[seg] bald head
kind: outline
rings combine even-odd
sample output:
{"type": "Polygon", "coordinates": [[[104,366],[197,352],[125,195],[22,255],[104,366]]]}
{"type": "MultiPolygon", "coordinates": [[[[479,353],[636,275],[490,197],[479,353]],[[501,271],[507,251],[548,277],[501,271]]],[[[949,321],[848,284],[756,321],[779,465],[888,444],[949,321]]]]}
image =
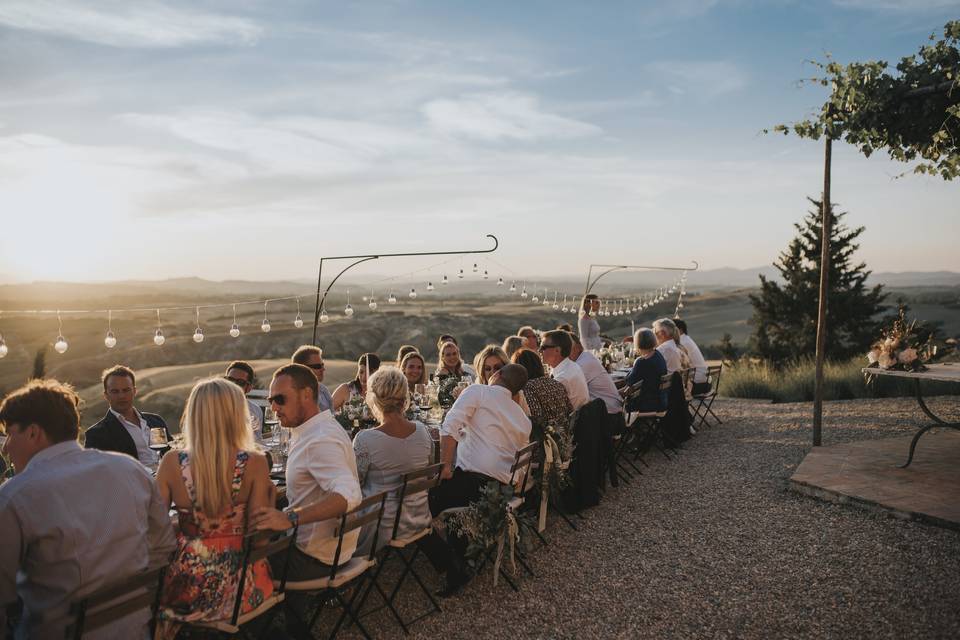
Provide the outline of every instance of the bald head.
{"type": "Polygon", "coordinates": [[[508,364],[501,368],[494,379],[491,379],[491,383],[496,385],[506,387],[513,395],[522,390],[528,380],[528,374],[526,368],[518,364],[508,364]]]}

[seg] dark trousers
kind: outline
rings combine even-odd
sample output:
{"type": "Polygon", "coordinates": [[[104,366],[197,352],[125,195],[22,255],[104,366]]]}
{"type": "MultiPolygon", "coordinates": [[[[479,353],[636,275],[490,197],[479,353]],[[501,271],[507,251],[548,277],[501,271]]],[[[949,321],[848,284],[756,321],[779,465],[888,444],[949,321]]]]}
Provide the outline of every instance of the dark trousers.
{"type": "MultiPolygon", "coordinates": [[[[487,482],[498,482],[486,475],[455,468],[452,477],[429,491],[428,500],[431,515],[435,517],[446,509],[466,506],[480,498],[482,488],[487,482]]],[[[464,558],[468,542],[448,529],[447,542],[434,533],[422,539],[418,543],[421,549],[438,571],[465,571],[464,558]]]]}

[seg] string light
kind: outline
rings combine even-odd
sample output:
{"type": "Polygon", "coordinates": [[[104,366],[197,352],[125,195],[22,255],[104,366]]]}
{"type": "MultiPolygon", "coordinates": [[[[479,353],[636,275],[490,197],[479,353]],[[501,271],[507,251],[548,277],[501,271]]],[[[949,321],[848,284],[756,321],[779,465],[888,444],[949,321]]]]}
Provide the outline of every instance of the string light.
{"type": "Polygon", "coordinates": [[[346,292],[346,305],[344,309],[344,315],[349,318],[353,316],[354,311],[349,301],[349,289],[346,292]]]}
{"type": "Polygon", "coordinates": [[[478,272],[478,265],[477,263],[473,263],[473,272],[476,273],[478,272]]]}
{"type": "Polygon", "coordinates": [[[195,308],[196,323],[196,327],[195,331],[193,335],[193,341],[198,344],[204,341],[204,335],[202,330],[200,326],[199,317],[199,306],[195,308]]]}
{"type": "Polygon", "coordinates": [[[8,348],[1,333],[0,335],[0,358],[5,357],[8,353],[8,348]]]}
{"type": "Polygon", "coordinates": [[[497,286],[502,286],[504,285],[504,281],[502,277],[499,277],[497,282],[497,286]]]}
{"type": "Polygon", "coordinates": [[[484,270],[483,275],[483,279],[485,280],[489,278],[488,271],[486,270],[484,270]]]}
{"type": "Polygon", "coordinates": [[[434,291],[435,289],[434,285],[433,285],[432,281],[431,281],[427,283],[427,291],[434,291]]]}
{"type": "Polygon", "coordinates": [[[104,344],[106,348],[111,349],[116,346],[117,341],[115,336],[112,330],[112,310],[108,310],[108,330],[105,336],[104,340],[104,344]]]}
{"type": "Polygon", "coordinates": [[[411,288],[409,295],[409,298],[414,299],[417,297],[417,292],[416,294],[415,288],[411,288]]]}
{"type": "Polygon", "coordinates": [[[388,299],[388,303],[392,305],[396,304],[397,303],[397,299],[393,292],[392,291],[389,295],[388,299]]]}
{"type": "Polygon", "coordinates": [[[445,275],[443,275],[441,282],[442,285],[447,285],[449,282],[449,280],[447,276],[445,275]]]}
{"type": "Polygon", "coordinates": [[[515,281],[512,281],[511,285],[509,288],[509,292],[516,292],[517,287],[516,286],[515,281]]]}
{"type": "Polygon", "coordinates": [[[68,344],[62,333],[62,320],[59,308],[57,311],[58,327],[58,335],[53,348],[59,353],[62,354],[68,350],[68,344]]]}
{"type": "Polygon", "coordinates": [[[567,302],[567,294],[565,294],[563,299],[563,303],[561,309],[562,312],[565,313],[568,311],[567,302]]]}
{"type": "Polygon", "coordinates": [[[162,346],[165,342],[165,338],[162,331],[160,321],[160,312],[159,307],[156,311],[157,317],[157,327],[153,341],[156,346],[162,346]]]}
{"type": "Polygon", "coordinates": [[[525,285],[524,285],[521,292],[520,297],[524,299],[526,299],[528,296],[525,285]]]}
{"type": "Polygon", "coordinates": [[[558,310],[560,307],[557,301],[558,292],[555,289],[554,296],[552,307],[554,310],[558,310]]]}
{"type": "Polygon", "coordinates": [[[458,278],[460,279],[464,278],[464,272],[462,268],[460,268],[458,274],[458,278]]]}
{"type": "Polygon", "coordinates": [[[239,337],[240,333],[240,328],[237,322],[236,307],[236,303],[233,306],[233,323],[229,331],[229,335],[234,338],[239,337]]]}
{"type": "Polygon", "coordinates": [[[378,308],[378,304],[375,300],[374,296],[372,294],[369,299],[369,303],[368,306],[372,312],[378,308]]]}
{"type": "Polygon", "coordinates": [[[261,326],[261,330],[265,333],[269,333],[271,329],[271,326],[268,320],[267,315],[267,307],[268,303],[266,300],[264,303],[264,317],[261,326]]]}
{"type": "Polygon", "coordinates": [[[294,323],[295,328],[302,328],[303,324],[303,321],[301,313],[301,301],[299,297],[297,299],[297,314],[294,323]]]}

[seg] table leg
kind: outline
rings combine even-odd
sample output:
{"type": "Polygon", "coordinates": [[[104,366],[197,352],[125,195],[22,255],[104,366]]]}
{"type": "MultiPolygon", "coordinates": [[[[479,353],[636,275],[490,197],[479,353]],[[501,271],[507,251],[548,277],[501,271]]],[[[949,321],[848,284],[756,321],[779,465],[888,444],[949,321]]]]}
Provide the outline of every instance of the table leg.
{"type": "Polygon", "coordinates": [[[944,421],[933,413],[925,403],[922,394],[921,384],[919,379],[915,379],[916,391],[916,397],[921,410],[935,423],[923,427],[914,437],[911,442],[907,461],[899,468],[906,468],[911,464],[916,445],[922,435],[933,428],[940,427],[945,427],[960,430],[960,423],[955,422],[953,423],[944,421]]]}

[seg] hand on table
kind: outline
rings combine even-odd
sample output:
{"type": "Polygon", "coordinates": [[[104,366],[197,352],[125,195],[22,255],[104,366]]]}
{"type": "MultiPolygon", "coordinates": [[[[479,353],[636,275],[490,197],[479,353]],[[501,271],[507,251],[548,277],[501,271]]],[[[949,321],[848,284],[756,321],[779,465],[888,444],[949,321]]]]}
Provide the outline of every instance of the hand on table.
{"type": "Polygon", "coordinates": [[[281,511],[270,507],[261,507],[252,514],[250,521],[250,527],[255,531],[284,531],[288,529],[292,526],[290,521],[286,515],[281,511]]]}

